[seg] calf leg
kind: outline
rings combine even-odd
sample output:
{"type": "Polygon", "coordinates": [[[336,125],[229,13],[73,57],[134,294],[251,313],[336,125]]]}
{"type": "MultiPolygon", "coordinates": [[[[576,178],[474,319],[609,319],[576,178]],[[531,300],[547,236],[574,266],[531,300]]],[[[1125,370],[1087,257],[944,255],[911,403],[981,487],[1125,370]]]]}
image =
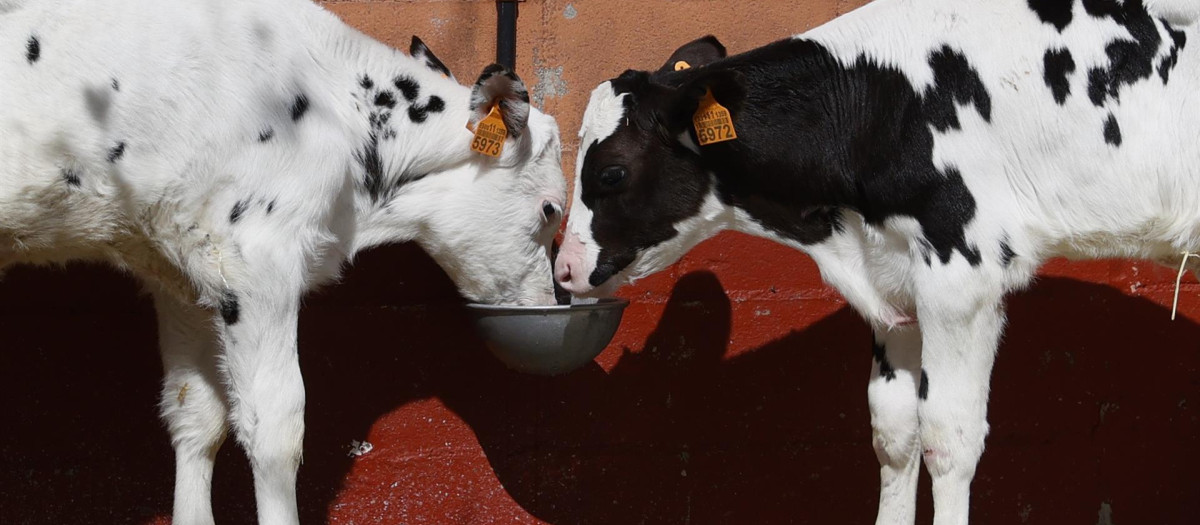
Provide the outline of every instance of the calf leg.
{"type": "Polygon", "coordinates": [[[252,462],[259,525],[297,524],[298,520],[295,487],[297,471],[301,460],[305,396],[297,352],[297,321],[299,293],[288,296],[261,296],[252,291],[245,293],[227,291],[221,303],[221,315],[224,327],[222,335],[225,349],[225,370],[236,438],[246,451],[252,462]]]}
{"type": "Polygon", "coordinates": [[[936,525],[963,525],[968,523],[970,487],[988,430],[986,416],[990,377],[997,345],[1004,321],[999,294],[976,296],[965,291],[969,286],[943,288],[942,292],[956,291],[935,297],[931,293],[918,303],[923,341],[922,364],[925,373],[924,388],[926,394],[919,407],[921,441],[925,465],[931,475],[936,525]]]}
{"type": "Polygon", "coordinates": [[[217,367],[219,345],[210,311],[182,303],[173,297],[163,294],[155,294],[155,301],[158,323],[159,341],[165,372],[161,403],[161,411],[171,436],[176,455],[176,474],[172,523],[176,525],[211,525],[213,521],[210,499],[211,480],[214,458],[226,435],[227,405],[222,393],[217,367]]]}
{"type": "Polygon", "coordinates": [[[874,448],[881,467],[881,485],[877,525],[910,525],[914,523],[921,445],[919,433],[918,403],[921,381],[921,333],[914,325],[895,331],[876,331],[873,346],[873,362],[868,390],[874,448]]]}

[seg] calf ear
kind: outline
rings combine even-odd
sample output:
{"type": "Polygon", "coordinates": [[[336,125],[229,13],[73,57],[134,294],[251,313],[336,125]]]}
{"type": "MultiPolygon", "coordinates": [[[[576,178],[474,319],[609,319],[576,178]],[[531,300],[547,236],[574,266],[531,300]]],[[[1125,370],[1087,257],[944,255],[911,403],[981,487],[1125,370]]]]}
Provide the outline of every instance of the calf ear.
{"type": "Polygon", "coordinates": [[[661,74],[675,71],[679,69],[703,66],[726,57],[726,50],[716,37],[709,35],[683,45],[677,49],[660,69],[655,74],[661,74]]]}
{"type": "Polygon", "coordinates": [[[488,114],[493,104],[499,104],[510,137],[519,138],[525,129],[530,111],[530,99],[525,85],[514,72],[499,64],[493,64],[485,68],[473,88],[470,102],[471,118],[470,122],[472,129],[488,114]]]}
{"type": "Polygon", "coordinates": [[[740,73],[730,70],[703,71],[675,90],[667,108],[667,120],[672,126],[671,132],[674,133],[692,126],[692,121],[701,101],[710,89],[717,102],[728,109],[735,118],[743,106],[746,94],[744,79],[740,73]]]}
{"type": "Polygon", "coordinates": [[[427,67],[448,77],[454,79],[453,75],[445,64],[441,60],[437,58],[425,43],[418,37],[414,35],[410,45],[409,54],[414,58],[424,63],[427,67]]]}

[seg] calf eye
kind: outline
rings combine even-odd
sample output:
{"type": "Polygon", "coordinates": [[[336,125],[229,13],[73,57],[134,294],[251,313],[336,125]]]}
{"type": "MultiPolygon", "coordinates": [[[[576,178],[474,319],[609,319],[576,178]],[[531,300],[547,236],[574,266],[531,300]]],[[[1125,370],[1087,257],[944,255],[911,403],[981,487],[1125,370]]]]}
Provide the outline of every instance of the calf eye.
{"type": "Polygon", "coordinates": [[[542,209],[545,219],[550,220],[556,216],[558,211],[554,204],[549,201],[543,201],[543,205],[542,209]]]}
{"type": "Polygon", "coordinates": [[[623,166],[613,165],[602,169],[599,175],[601,183],[606,186],[615,186],[625,179],[627,174],[626,170],[623,166]]]}

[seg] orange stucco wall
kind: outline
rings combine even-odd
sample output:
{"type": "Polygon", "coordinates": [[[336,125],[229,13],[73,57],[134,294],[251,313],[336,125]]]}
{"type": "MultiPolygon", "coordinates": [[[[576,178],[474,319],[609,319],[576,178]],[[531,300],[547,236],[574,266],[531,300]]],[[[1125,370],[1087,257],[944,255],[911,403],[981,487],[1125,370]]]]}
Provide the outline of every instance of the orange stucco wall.
{"type": "MultiPolygon", "coordinates": [[[[562,378],[544,379],[507,372],[470,333],[452,286],[432,262],[412,245],[365,253],[340,285],[311,296],[302,315],[300,349],[308,396],[306,448],[299,489],[304,523],[381,524],[697,524],[872,523],[878,471],[871,448],[865,386],[870,367],[869,330],[821,280],[812,262],[795,251],[730,233],[706,243],[672,268],[621,293],[634,301],[615,340],[594,365],[562,378]],[[365,457],[346,457],[352,439],[375,445],[365,457]]],[[[1145,263],[1104,261],[1083,264],[1054,262],[1033,287],[1010,300],[1010,322],[994,375],[991,437],[975,483],[973,515],[977,523],[1085,524],[1188,524],[1200,517],[1200,420],[1200,288],[1189,276],[1181,295],[1181,320],[1168,321],[1174,271],[1145,263]]],[[[155,411],[158,373],[152,308],[131,279],[97,267],[73,266],[67,269],[15,269],[0,285],[0,524],[167,523],[172,492],[172,452],[155,411]]],[[[812,27],[862,3],[830,0],[533,0],[520,4],[518,68],[539,106],[557,117],[564,136],[564,168],[570,173],[577,147],[575,132],[592,86],[627,69],[656,67],[678,44],[710,32],[736,53],[812,27]]],[[[420,35],[465,83],[494,57],[495,5],[487,0],[323,1],[325,6],[369,34],[403,50],[412,34],[420,35]]],[[[214,495],[218,523],[253,523],[253,500],[248,465],[231,440],[218,458],[214,495]]],[[[919,506],[923,523],[930,519],[927,483],[919,506]]]]}

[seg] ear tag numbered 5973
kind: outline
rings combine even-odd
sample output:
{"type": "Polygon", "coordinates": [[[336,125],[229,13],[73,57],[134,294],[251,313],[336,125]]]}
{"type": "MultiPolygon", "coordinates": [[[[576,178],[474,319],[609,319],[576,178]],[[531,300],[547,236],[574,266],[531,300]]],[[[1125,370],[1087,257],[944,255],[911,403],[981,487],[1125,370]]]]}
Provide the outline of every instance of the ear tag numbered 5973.
{"type": "Polygon", "coordinates": [[[737,139],[737,136],[729,110],[716,101],[712,94],[711,89],[707,89],[693,118],[693,122],[700,146],[737,139]]]}
{"type": "Polygon", "coordinates": [[[499,157],[503,150],[504,143],[508,135],[508,131],[503,120],[499,104],[494,104],[489,113],[474,129],[474,136],[471,146],[472,151],[492,157],[499,157]]]}

